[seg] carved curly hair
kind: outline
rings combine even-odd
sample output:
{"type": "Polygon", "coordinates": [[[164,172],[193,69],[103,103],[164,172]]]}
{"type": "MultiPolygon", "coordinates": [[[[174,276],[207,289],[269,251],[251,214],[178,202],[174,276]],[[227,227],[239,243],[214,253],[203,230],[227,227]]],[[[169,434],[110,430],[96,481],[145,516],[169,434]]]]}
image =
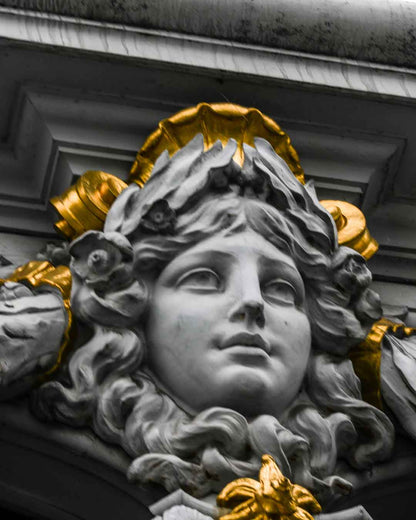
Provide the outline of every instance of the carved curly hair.
{"type": "MultiPolygon", "coordinates": [[[[237,144],[231,139],[225,148],[219,141],[204,153],[202,136],[198,136],[171,158],[164,152],[157,162],[150,179],[143,189],[133,184],[119,196],[109,213],[104,233],[121,233],[133,246],[136,282],[146,270],[160,270],[180,252],[217,233],[232,234],[250,228],[292,257],[304,281],[306,293],[306,310],[312,329],[312,351],[303,387],[299,395],[281,418],[264,415],[249,420],[233,410],[212,408],[193,416],[180,409],[171,398],[159,390],[144,362],[146,343],[141,331],[145,314],[143,306],[130,315],[126,306],[122,328],[116,319],[103,322],[98,312],[77,308],[77,292],[83,288],[74,283],[73,312],[94,326],[93,336],[72,355],[62,379],[44,384],[35,394],[34,407],[41,416],[75,425],[89,424],[102,439],[121,445],[134,459],[129,470],[129,478],[162,483],[169,491],[181,487],[197,495],[215,491],[234,478],[257,474],[263,452],[273,455],[285,474],[293,480],[317,493],[321,500],[350,486],[335,473],[338,459],[343,458],[356,468],[363,468],[389,457],[393,443],[394,429],[387,416],[361,399],[360,385],[347,356],[349,349],[363,339],[381,312],[378,297],[368,287],[372,278],[363,258],[353,250],[338,246],[336,229],[331,217],[318,202],[312,183],[302,186],[267,141],[256,139],[254,148],[245,146],[245,162],[242,169],[232,160],[237,144]]],[[[112,302],[118,296],[111,293],[112,302]]]]}

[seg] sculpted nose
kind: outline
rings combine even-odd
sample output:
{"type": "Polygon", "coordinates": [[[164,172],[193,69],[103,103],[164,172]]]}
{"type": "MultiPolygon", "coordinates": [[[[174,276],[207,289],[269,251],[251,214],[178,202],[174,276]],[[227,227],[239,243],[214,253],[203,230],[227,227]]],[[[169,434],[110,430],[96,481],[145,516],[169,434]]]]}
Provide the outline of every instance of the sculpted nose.
{"type": "Polygon", "coordinates": [[[243,306],[246,322],[251,323],[256,323],[259,327],[263,327],[265,323],[264,314],[264,306],[263,302],[256,301],[252,300],[254,301],[249,301],[245,302],[243,306]]]}
{"type": "Polygon", "coordinates": [[[236,304],[233,307],[229,315],[230,321],[242,321],[249,325],[255,324],[260,327],[263,327],[265,323],[264,310],[264,303],[258,283],[253,285],[253,284],[249,287],[243,282],[242,293],[240,298],[236,304]]]}

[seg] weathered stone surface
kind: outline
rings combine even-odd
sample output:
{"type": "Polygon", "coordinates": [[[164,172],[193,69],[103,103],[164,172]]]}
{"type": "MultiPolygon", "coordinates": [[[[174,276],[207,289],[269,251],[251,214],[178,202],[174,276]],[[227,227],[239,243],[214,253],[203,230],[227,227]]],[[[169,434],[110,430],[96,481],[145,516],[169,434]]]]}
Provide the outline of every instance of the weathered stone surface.
{"type": "Polygon", "coordinates": [[[16,386],[19,393],[31,387],[34,383],[36,377],[48,371],[55,364],[60,346],[67,323],[67,315],[60,294],[53,291],[42,294],[33,294],[31,290],[23,285],[18,283],[6,282],[0,289],[0,398],[11,397],[16,386]]]}
{"type": "Polygon", "coordinates": [[[285,49],[411,67],[416,67],[416,4],[405,0],[368,0],[361,2],[354,0],[345,1],[333,0],[315,0],[312,6],[309,0],[282,0],[278,2],[271,0],[236,0],[229,2],[218,0],[118,0],[103,0],[99,2],[92,0],[75,1],[61,0],[1,0],[0,5],[53,13],[101,21],[125,24],[144,28],[164,30],[285,49]]]}

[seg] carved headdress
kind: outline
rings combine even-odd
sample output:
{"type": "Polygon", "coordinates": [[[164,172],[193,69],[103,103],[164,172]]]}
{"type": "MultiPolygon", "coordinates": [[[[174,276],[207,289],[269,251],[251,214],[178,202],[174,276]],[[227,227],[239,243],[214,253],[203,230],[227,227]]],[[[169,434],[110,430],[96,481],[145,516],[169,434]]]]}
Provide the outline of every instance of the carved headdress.
{"type": "MultiPolygon", "coordinates": [[[[148,138],[138,153],[130,172],[129,183],[135,182],[142,188],[152,174],[155,162],[165,152],[171,156],[181,149],[199,133],[203,136],[204,150],[208,149],[218,140],[225,146],[230,138],[236,140],[236,148],[232,159],[242,167],[245,157],[244,144],[253,146],[255,138],[264,138],[285,162],[299,182],[304,184],[305,176],[296,151],[292,145],[289,136],[271,119],[254,108],[248,108],[228,103],[219,103],[213,104],[201,103],[195,107],[183,110],[159,123],[158,127],[148,138]]],[[[114,201],[126,186],[120,179],[104,172],[89,171],[80,178],[77,184],[59,196],[52,198],[51,202],[63,219],[54,224],[58,231],[67,238],[73,239],[90,229],[102,229],[108,211],[114,201]]],[[[377,243],[369,234],[364,216],[360,210],[348,202],[340,201],[322,200],[321,204],[330,212],[337,226],[339,244],[351,247],[368,259],[377,251],[377,243]]]]}

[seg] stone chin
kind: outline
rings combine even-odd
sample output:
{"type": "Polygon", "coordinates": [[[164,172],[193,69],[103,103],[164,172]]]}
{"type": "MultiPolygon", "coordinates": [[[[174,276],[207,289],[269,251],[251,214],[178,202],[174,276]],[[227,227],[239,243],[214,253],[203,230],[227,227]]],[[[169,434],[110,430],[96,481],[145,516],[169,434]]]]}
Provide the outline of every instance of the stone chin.
{"type": "Polygon", "coordinates": [[[156,377],[154,378],[161,391],[167,394],[181,408],[188,414],[194,416],[208,409],[217,407],[230,409],[242,414],[248,418],[263,414],[278,415],[283,407],[276,406],[276,402],[270,398],[270,382],[262,371],[255,367],[233,366],[223,370],[221,376],[218,377],[216,386],[199,397],[198,403],[190,407],[189,400],[183,396],[179,396],[169,388],[160,383],[156,377]]]}
{"type": "Polygon", "coordinates": [[[266,414],[277,416],[286,408],[287,403],[280,403],[274,398],[275,391],[272,387],[274,382],[270,380],[270,376],[261,369],[257,367],[241,366],[232,366],[225,370],[223,375],[224,379],[218,385],[221,389],[218,393],[218,398],[222,399],[221,406],[232,409],[247,417],[253,417],[262,414],[266,414]]]}

